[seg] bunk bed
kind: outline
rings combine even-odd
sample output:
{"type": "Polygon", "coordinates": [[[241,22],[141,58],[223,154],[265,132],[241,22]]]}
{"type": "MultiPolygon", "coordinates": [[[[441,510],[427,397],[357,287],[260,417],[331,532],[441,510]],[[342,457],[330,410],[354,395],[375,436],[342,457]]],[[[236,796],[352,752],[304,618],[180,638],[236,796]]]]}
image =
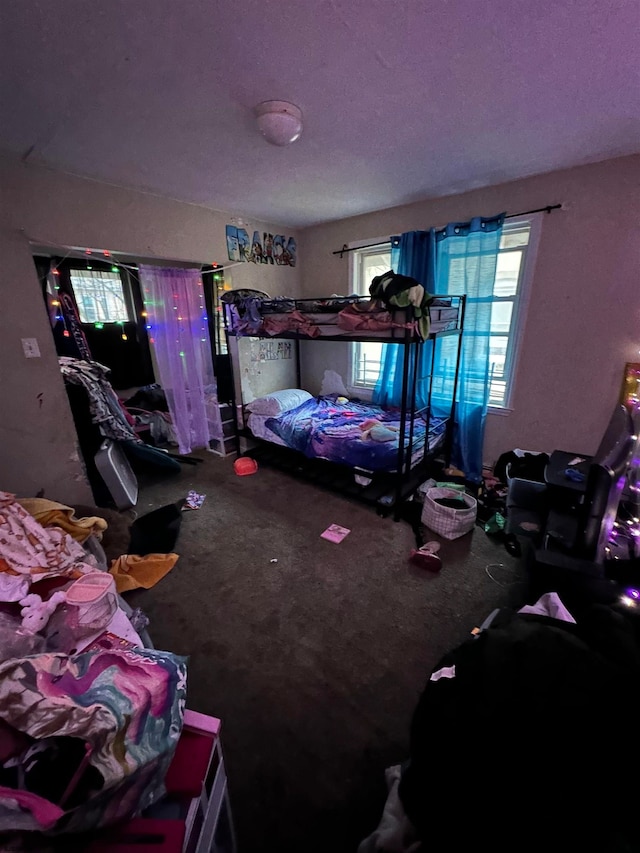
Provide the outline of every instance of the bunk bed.
{"type": "MultiPolygon", "coordinates": [[[[262,408],[242,399],[242,382],[234,382],[236,396],[233,405],[238,437],[257,442],[248,453],[263,462],[375,505],[381,516],[393,512],[398,519],[401,504],[428,475],[428,464],[439,456],[446,466],[450,463],[465,307],[465,295],[436,296],[430,301],[428,330],[421,313],[410,305],[403,308],[384,305],[381,301],[359,296],[300,299],[272,298],[261,292],[246,289],[226,292],[222,298],[226,339],[242,337],[295,340],[297,387],[262,399],[262,408]],[[362,400],[346,399],[335,394],[315,398],[301,388],[300,341],[377,342],[402,346],[402,390],[398,407],[382,407],[362,400]],[[448,369],[450,396],[446,411],[433,412],[432,394],[436,354],[435,339],[446,336],[456,336],[455,355],[448,369]],[[420,357],[425,340],[432,340],[426,398],[417,407],[416,398],[420,357]],[[292,395],[286,405],[279,405],[279,394],[292,395]]],[[[232,370],[238,374],[232,358],[232,370]]]]}

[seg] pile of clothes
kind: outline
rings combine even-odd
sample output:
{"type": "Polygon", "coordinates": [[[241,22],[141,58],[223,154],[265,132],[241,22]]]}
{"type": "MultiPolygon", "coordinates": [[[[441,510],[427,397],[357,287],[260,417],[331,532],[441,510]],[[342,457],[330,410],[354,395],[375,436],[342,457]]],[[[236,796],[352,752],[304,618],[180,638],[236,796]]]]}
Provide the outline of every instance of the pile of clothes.
{"type": "Polygon", "coordinates": [[[58,833],[81,832],[117,822],[150,804],[161,793],[164,776],[174,753],[181,729],[186,693],[186,658],[146,647],[115,590],[114,573],[105,575],[104,552],[100,561],[99,541],[107,525],[101,517],[76,518],[71,507],[39,499],[16,500],[10,493],[0,492],[0,833],[24,830],[58,833]],[[88,597],[83,605],[71,593],[80,587],[85,591],[100,587],[97,607],[88,597]]]}

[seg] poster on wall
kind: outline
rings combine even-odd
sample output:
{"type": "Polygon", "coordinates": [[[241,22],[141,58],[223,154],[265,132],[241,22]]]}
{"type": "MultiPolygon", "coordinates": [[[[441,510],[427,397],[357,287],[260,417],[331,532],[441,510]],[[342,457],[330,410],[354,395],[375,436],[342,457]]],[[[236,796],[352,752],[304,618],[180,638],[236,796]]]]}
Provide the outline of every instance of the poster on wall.
{"type": "Polygon", "coordinates": [[[238,228],[237,231],[238,248],[239,258],[240,261],[247,261],[250,250],[249,237],[247,231],[243,228],[238,228]]]}
{"type": "Polygon", "coordinates": [[[228,258],[232,261],[240,261],[238,238],[238,230],[235,226],[227,225],[226,228],[226,238],[228,258]]]}
{"type": "Polygon", "coordinates": [[[226,225],[226,234],[227,252],[229,261],[257,263],[295,267],[297,258],[297,248],[295,239],[281,234],[274,235],[267,232],[254,231],[250,240],[248,231],[244,228],[240,228],[233,225],[226,225]]]}
{"type": "Polygon", "coordinates": [[[292,342],[282,340],[272,341],[256,340],[257,346],[252,346],[250,358],[252,362],[258,362],[275,361],[292,359],[293,353],[292,342]]]}

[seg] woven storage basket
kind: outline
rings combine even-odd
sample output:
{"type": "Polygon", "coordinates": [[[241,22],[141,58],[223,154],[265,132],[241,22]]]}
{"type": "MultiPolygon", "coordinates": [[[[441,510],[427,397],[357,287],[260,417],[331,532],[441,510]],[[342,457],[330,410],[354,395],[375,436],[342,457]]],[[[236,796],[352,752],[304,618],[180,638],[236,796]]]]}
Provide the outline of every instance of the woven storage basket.
{"type": "Polygon", "coordinates": [[[421,519],[422,523],[434,532],[447,539],[453,540],[464,535],[473,529],[477,515],[477,502],[472,496],[455,490],[441,487],[431,487],[425,494],[421,519]],[[444,498],[460,498],[460,508],[444,506],[435,501],[444,498]]]}

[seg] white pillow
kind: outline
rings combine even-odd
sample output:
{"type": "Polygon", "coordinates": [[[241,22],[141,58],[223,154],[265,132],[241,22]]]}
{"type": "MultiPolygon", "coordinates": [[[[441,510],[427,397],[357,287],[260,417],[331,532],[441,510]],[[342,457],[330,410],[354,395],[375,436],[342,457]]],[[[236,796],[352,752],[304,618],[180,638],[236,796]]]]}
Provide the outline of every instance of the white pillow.
{"type": "Polygon", "coordinates": [[[272,417],[295,408],[313,397],[310,393],[301,389],[287,389],[275,392],[257,399],[247,404],[246,408],[254,414],[268,416],[272,417]]]}

